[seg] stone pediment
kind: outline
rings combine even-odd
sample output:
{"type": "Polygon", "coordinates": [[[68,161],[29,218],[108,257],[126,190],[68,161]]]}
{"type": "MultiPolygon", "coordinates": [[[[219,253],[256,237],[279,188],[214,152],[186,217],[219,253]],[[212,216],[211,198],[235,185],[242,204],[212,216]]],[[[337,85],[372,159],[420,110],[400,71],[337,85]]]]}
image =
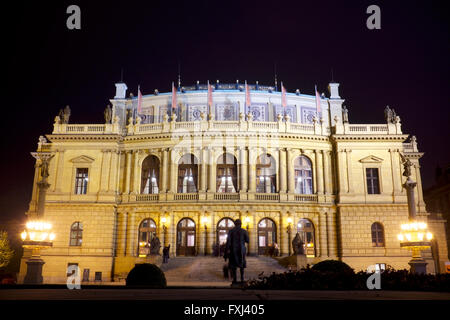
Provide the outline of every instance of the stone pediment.
{"type": "Polygon", "coordinates": [[[366,157],[365,157],[359,160],[359,162],[364,163],[380,163],[384,160],[380,158],[373,155],[371,155],[366,157]]]}
{"type": "Polygon", "coordinates": [[[84,155],[73,158],[73,159],[69,160],[73,163],[76,163],[89,164],[95,161],[96,160],[92,158],[84,155]]]}

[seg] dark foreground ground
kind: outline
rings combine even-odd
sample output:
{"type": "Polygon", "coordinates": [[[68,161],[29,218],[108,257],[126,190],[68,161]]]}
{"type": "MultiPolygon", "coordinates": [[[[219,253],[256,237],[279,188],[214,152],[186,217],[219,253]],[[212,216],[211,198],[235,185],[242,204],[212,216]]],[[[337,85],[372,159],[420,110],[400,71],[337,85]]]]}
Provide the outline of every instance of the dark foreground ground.
{"type": "Polygon", "coordinates": [[[162,289],[139,289],[117,288],[82,288],[79,290],[70,290],[66,288],[0,288],[0,300],[228,300],[232,301],[243,300],[257,300],[261,301],[280,300],[445,300],[450,301],[450,293],[440,292],[383,291],[385,290],[367,291],[299,291],[277,290],[249,290],[225,288],[181,288],[181,287],[162,289]]]}

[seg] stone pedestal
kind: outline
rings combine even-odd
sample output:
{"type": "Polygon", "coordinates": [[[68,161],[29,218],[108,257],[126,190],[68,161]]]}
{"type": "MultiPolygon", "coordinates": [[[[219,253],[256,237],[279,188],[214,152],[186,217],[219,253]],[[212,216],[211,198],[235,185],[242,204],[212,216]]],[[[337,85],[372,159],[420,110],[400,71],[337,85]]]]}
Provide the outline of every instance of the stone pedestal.
{"type": "Polygon", "coordinates": [[[408,264],[410,265],[411,269],[410,268],[411,273],[418,274],[426,274],[426,268],[427,262],[423,259],[420,258],[416,259],[413,258],[408,264]]]}
{"type": "Polygon", "coordinates": [[[32,257],[26,262],[27,266],[27,271],[26,275],[24,279],[24,284],[43,284],[42,267],[45,262],[42,259],[38,258],[34,258],[32,257]]]}
{"type": "Polygon", "coordinates": [[[303,268],[306,268],[307,264],[307,259],[305,254],[297,254],[296,256],[297,266],[297,270],[299,270],[303,268]]]}

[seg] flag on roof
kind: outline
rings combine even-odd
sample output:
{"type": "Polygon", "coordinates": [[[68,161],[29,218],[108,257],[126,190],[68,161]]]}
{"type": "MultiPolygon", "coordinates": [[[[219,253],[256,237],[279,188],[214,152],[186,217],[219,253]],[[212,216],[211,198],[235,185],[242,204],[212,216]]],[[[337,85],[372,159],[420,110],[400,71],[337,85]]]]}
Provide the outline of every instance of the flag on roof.
{"type": "Polygon", "coordinates": [[[247,86],[247,81],[245,81],[245,105],[248,110],[249,110],[250,106],[251,106],[250,91],[248,84],[247,86]]]}
{"type": "Polygon", "coordinates": [[[212,108],[213,100],[212,91],[212,87],[209,82],[209,81],[208,79],[208,83],[207,85],[208,89],[207,96],[207,104],[209,108],[212,108]]]}
{"type": "Polygon", "coordinates": [[[286,108],[287,106],[287,102],[286,91],[285,86],[284,88],[282,81],[281,83],[281,104],[283,108],[286,108]]]}
{"type": "Polygon", "coordinates": [[[317,86],[315,86],[315,92],[316,108],[316,112],[318,117],[321,111],[321,99],[318,91],[317,90],[317,86]]]}
{"type": "Polygon", "coordinates": [[[173,82],[172,83],[172,110],[174,110],[175,112],[177,105],[177,96],[176,89],[173,82]]]}
{"type": "Polygon", "coordinates": [[[138,86],[138,97],[137,101],[138,101],[137,109],[137,113],[140,114],[142,113],[142,95],[140,90],[140,86],[138,86]]]}

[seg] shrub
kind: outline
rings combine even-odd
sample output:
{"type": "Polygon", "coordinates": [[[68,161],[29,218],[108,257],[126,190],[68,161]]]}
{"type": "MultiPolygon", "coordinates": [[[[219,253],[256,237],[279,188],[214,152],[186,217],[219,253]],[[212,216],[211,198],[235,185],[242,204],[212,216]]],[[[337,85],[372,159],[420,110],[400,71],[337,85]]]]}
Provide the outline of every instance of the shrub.
{"type": "Polygon", "coordinates": [[[354,274],[354,271],[350,266],[343,262],[336,260],[325,260],[315,264],[312,268],[312,270],[323,272],[339,273],[346,274],[354,274]]]}
{"type": "Polygon", "coordinates": [[[163,288],[167,286],[166,278],[162,270],[158,266],[151,264],[144,263],[142,264],[136,264],[134,268],[130,271],[126,279],[126,286],[136,286],[158,288],[163,288]]]}

